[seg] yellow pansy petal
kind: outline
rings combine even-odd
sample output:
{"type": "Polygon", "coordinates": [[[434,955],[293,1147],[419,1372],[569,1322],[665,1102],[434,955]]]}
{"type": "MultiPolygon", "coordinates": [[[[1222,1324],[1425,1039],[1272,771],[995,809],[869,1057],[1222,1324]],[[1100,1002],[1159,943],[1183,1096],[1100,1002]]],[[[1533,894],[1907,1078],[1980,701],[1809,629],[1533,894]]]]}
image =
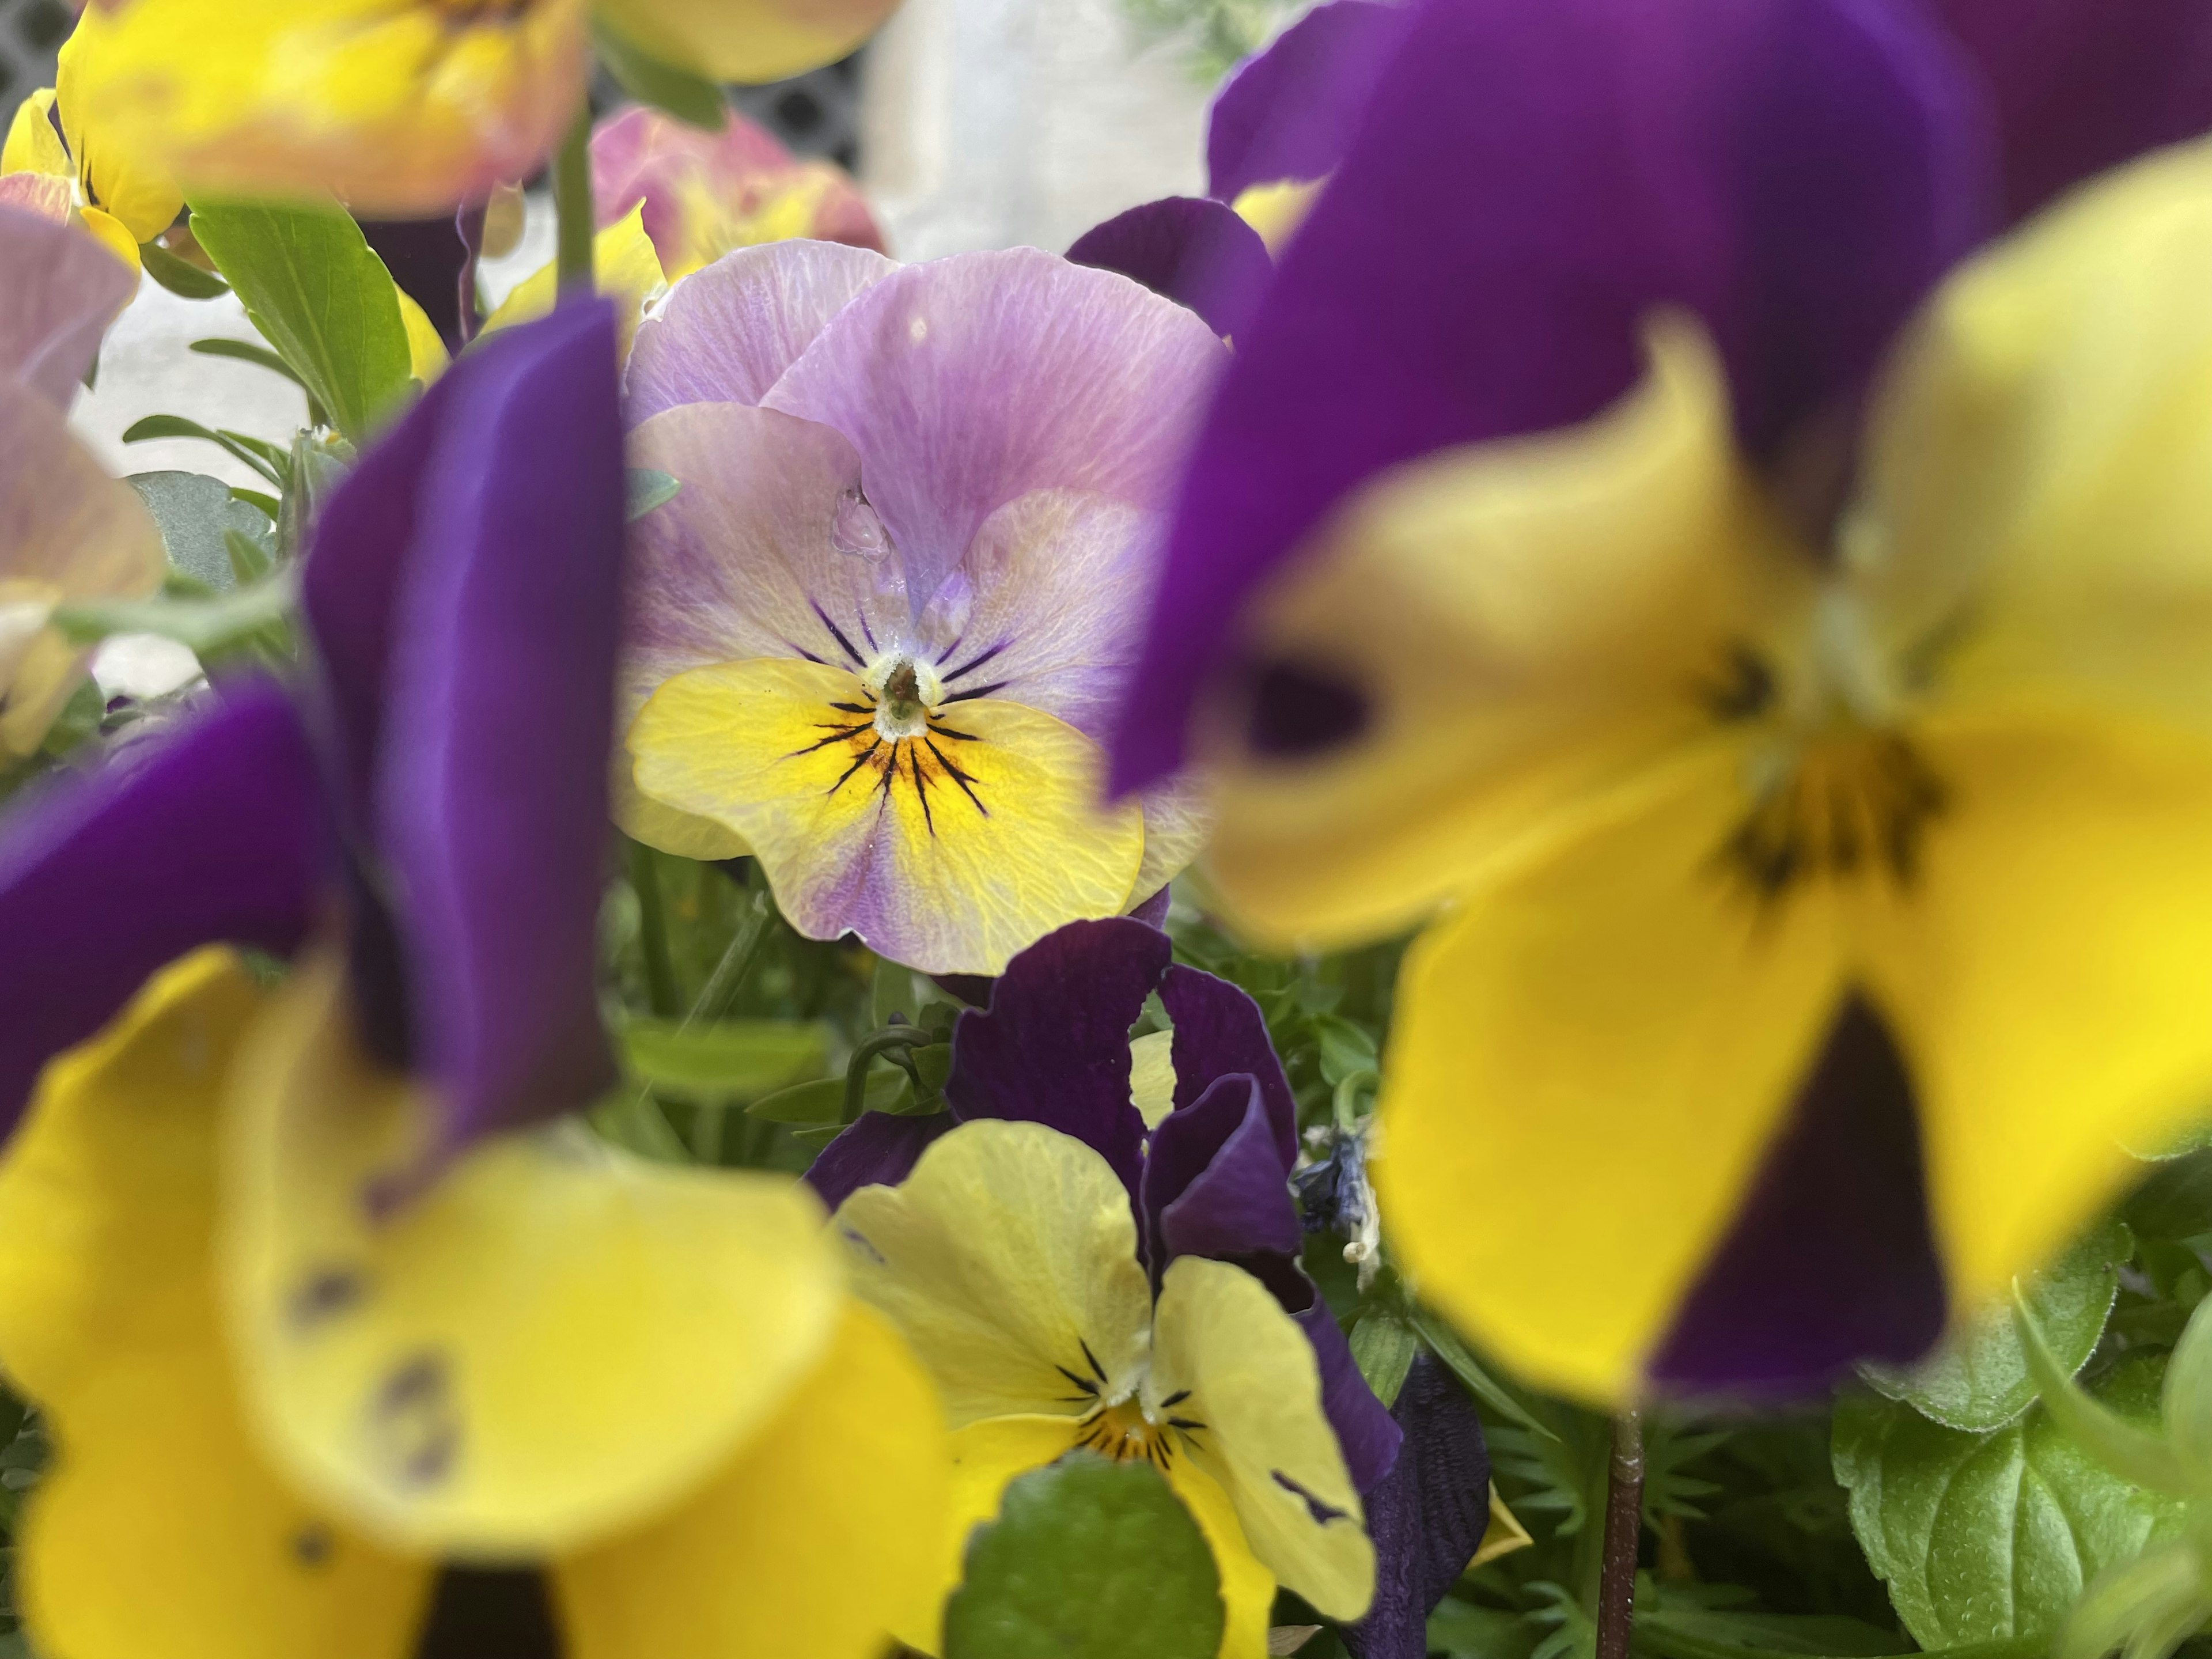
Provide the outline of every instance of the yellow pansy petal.
{"type": "Polygon", "coordinates": [[[1362,1506],[1322,1402],[1319,1369],[1309,1341],[1267,1289],[1243,1268],[1188,1255],[1172,1262],[1165,1273],[1155,1320],[1153,1364],[1145,1389],[1146,1405],[1158,1414],[1194,1422],[1181,1436],[1180,1449],[1223,1486],[1251,1551],[1280,1580],[1330,1618],[1352,1620],[1364,1614],[1374,1591],[1375,1553],[1364,1528],[1362,1506]]]}
{"type": "Polygon", "coordinates": [[[64,94],[64,113],[93,133],[138,153],[160,154],[185,185],[197,192],[342,198],[362,216],[422,216],[484,198],[498,183],[532,176],[569,125],[583,92],[589,61],[584,0],[535,0],[526,6],[459,9],[412,0],[136,0],[115,13],[96,53],[82,65],[76,111],[64,94]]]}
{"type": "Polygon", "coordinates": [[[1921,1112],[1933,1219],[1957,1299],[1970,1304],[2006,1295],[2012,1281],[2060,1247],[2141,1168],[2121,1144],[2157,1144],[2204,1117],[2212,1093],[2212,746],[2198,738],[2087,722],[1996,717],[1929,724],[1918,736],[1927,763],[1946,789],[1947,807],[1926,837],[1923,865],[1910,891],[1887,900],[1873,933],[1874,988],[1907,1058],[1921,1112]]]}
{"type": "Polygon", "coordinates": [[[1326,180],[1285,180],[1269,184],[1251,185],[1239,194],[1232,204],[1232,210],[1258,233],[1271,254],[1279,255],[1304,219],[1326,180]]]}
{"type": "Polygon", "coordinates": [[[1428,1297],[1507,1364],[1540,1384],[1602,1400],[1623,1399],[1731,1216],[1814,1055],[1842,991],[1843,947],[1832,890],[1815,884],[1764,903],[1722,860],[1741,802],[1730,756],[1695,758],[1589,819],[1480,890],[1416,945],[1403,971],[1386,1063],[1376,1181],[1395,1249],[1428,1297]]]}
{"type": "Polygon", "coordinates": [[[1534,1539],[1500,1496],[1493,1482],[1489,1493],[1489,1520],[1480,1544],[1468,1564],[1470,1569],[1534,1545],[1534,1539]]]}
{"type": "Polygon", "coordinates": [[[879,1659],[892,1629],[930,1622],[942,1591],[939,1537],[948,1497],[950,1455],[940,1406],[927,1375],[878,1315],[849,1304],[825,1360],[794,1389],[788,1404],[725,1473],[669,1516],[615,1542],[562,1560],[552,1575],[572,1659],[720,1659],[727,1655],[787,1655],[812,1659],[879,1659]]]}
{"type": "Polygon", "coordinates": [[[1134,1040],[1131,1044],[1132,1072],[1131,1097],[1148,1130],[1156,1128],[1173,1108],[1176,1079],[1172,1060],[1174,1032],[1164,1030],[1134,1040]]]}
{"type": "Polygon", "coordinates": [[[810,662],[766,659],[695,669],[665,681],[647,703],[629,732],[638,788],[663,805],[725,824],[760,857],[784,915],[806,936],[829,939],[850,930],[878,951],[923,971],[998,974],[1014,954],[1066,921],[1118,914],[1129,898],[1144,841],[1139,808],[1097,806],[1103,757],[1092,740],[1048,714],[994,698],[949,704],[924,735],[886,743],[869,722],[859,678],[846,671],[810,662]]]}
{"type": "Polygon", "coordinates": [[[1448,452],[1383,476],[1352,501],[1315,555],[1263,605],[1258,653],[1358,687],[1367,706],[1364,734],[1312,760],[1271,759],[1241,750],[1221,765],[1220,819],[1207,866],[1218,896],[1251,930],[1275,944],[1352,942],[1395,931],[1419,919],[1550,814],[1638,770],[1711,724],[1708,696],[1728,683],[1729,652],[1790,575],[1738,469],[1721,366],[1703,337],[1686,323],[1655,329],[1650,379],[1618,407],[1582,428],[1523,441],[1448,452]]]}
{"type": "Polygon", "coordinates": [[[87,207],[78,210],[78,223],[135,272],[141,267],[140,245],[120,221],[98,208],[87,207]]]}
{"type": "Polygon", "coordinates": [[[229,953],[209,950],[160,974],[105,1033],[52,1064],[0,1170],[0,1364],[46,1408],[58,1439],[57,1460],[32,1497],[18,1542],[16,1589],[39,1650],[82,1659],[136,1659],[156,1652],[185,1659],[405,1659],[429,1587],[428,1567],[395,1560],[330,1525],[277,1483],[249,1442],[224,1350],[212,1276],[218,1112],[226,1065],[258,1002],[252,983],[229,953]]]}
{"type": "Polygon", "coordinates": [[[185,205],[180,190],[159,158],[162,151],[142,131],[116,128],[88,116],[87,83],[98,76],[118,25],[100,5],[85,6],[59,52],[56,96],[64,137],[88,203],[106,211],[125,228],[135,245],[154,240],[173,224],[185,205]]]}
{"type": "Polygon", "coordinates": [[[942,1389],[955,1427],[1009,1413],[1081,1417],[1100,1395],[1110,1399],[1129,1393],[1143,1359],[1152,1307],[1149,1281],[1136,1256],[1135,1226],[1127,1191],[1103,1158],[1083,1142],[1036,1123],[986,1120],[960,1126],[931,1145],[902,1186],[863,1188],[847,1199],[836,1215],[856,1292],[887,1314],[908,1338],[942,1389]]]}
{"type": "Polygon", "coordinates": [[[1856,578],[1896,647],[1926,647],[1946,696],[2025,694],[2129,708],[2212,729],[2212,680],[2203,647],[2212,624],[2212,308],[2204,305],[2205,271],[2212,267],[2212,143],[2158,152],[2095,183],[1970,264],[1947,283],[1911,340],[1870,428],[1869,496],[1851,550],[1856,578]]]}
{"type": "Polygon", "coordinates": [[[240,1057],[232,1163],[234,1219],[227,1243],[227,1285],[248,1401],[271,1445],[296,1478],[380,1536],[415,1547],[476,1555],[538,1555],[599,1538],[697,1490],[778,1413],[830,1341],[842,1296],[836,1255],[810,1194],[783,1177],[644,1163],[568,1122],[481,1143],[417,1194],[409,1190],[429,1149],[424,1103],[409,1085],[364,1060],[353,1041],[342,974],[325,958],[301,966],[240,1057]]]}
{"type": "Polygon", "coordinates": [[[1275,1577],[1249,1547],[1236,1509],[1218,1482],[1190,1459],[1178,1459],[1168,1472],[1167,1480],[1197,1522],[1213,1555],[1226,1617],[1218,1659],[1259,1659],[1268,1652],[1267,1638],[1276,1587],[1275,1577]]]}
{"type": "Polygon", "coordinates": [[[665,853],[704,862],[744,856],[750,850],[741,836],[712,820],[664,805],[639,792],[634,779],[634,763],[626,746],[611,767],[611,811],[616,823],[629,836],[665,853]]]}
{"type": "Polygon", "coordinates": [[[598,0],[597,12],[604,21],[655,56],[718,81],[755,83],[786,79],[839,60],[860,45],[893,9],[897,0],[598,0]]]}
{"type": "Polygon", "coordinates": [[[75,179],[75,168],[52,120],[56,94],[52,88],[34,90],[19,104],[11,120],[3,145],[0,145],[0,174],[26,173],[75,179]]]}
{"type": "Polygon", "coordinates": [[[440,334],[418,302],[405,291],[394,288],[409,346],[410,375],[427,387],[450,365],[450,356],[440,334]]]}
{"type": "MultiPolygon", "coordinates": [[[[643,308],[665,287],[665,279],[656,252],[642,226],[642,201],[626,217],[598,232],[594,240],[594,271],[597,290],[616,301],[619,354],[626,359],[643,308]]],[[[557,265],[550,263],[519,283],[484,323],[482,332],[486,334],[547,314],[557,295],[557,265]]]]}

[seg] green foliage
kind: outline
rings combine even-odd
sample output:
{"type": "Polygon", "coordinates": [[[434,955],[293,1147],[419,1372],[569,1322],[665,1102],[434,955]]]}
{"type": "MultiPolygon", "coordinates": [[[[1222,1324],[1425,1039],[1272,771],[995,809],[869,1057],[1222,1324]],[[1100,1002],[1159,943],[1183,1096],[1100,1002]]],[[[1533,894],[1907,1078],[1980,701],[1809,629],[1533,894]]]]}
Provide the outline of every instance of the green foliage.
{"type": "Polygon", "coordinates": [[[186,261],[157,244],[143,244],[139,250],[143,270],[161,288],[181,297],[196,300],[213,299],[230,291],[229,285],[219,276],[186,261]]]}
{"type": "Polygon", "coordinates": [[[692,1024],[630,1015],[620,1022],[615,1035],[626,1073],[635,1081],[677,1098],[711,1104],[744,1103],[778,1090],[819,1068],[827,1055],[831,1034],[824,1026],[765,1020],[726,1020],[692,1024]]]}
{"type": "Polygon", "coordinates": [[[1226,1619],[1212,1554],[1197,1524],[1156,1469],[1146,1462],[1115,1463],[1079,1450],[1049,1466],[1026,1473],[1007,1486],[998,1520],[977,1528],[969,1541],[963,1577],[945,1612],[945,1659],[1213,1659],[1226,1619]]]}
{"type": "Polygon", "coordinates": [[[285,457],[264,441],[227,428],[211,429],[186,417],[156,413],[142,418],[125,429],[121,441],[127,444],[153,440],[177,438],[200,441],[213,444],[282,490],[289,486],[285,457]]]}
{"type": "Polygon", "coordinates": [[[1129,15],[1148,36],[1171,43],[1194,79],[1209,85],[1267,43],[1271,35],[1300,8],[1295,0],[1124,0],[1129,15]]]}
{"type": "Polygon", "coordinates": [[[666,473],[650,469],[632,467],[626,470],[626,514],[629,521],[634,521],[675,496],[683,489],[681,481],[666,473]]]}
{"type": "Polygon", "coordinates": [[[357,443],[370,435],[379,419],[404,398],[410,382],[410,356],[396,286],[353,220],[340,210],[235,202],[196,202],[191,216],[192,233],[245,305],[249,318],[337,429],[357,443]]]}
{"type": "Polygon", "coordinates": [[[599,59],[630,96],[696,127],[719,131],[726,118],[727,107],[720,86],[692,71],[661,60],[636,46],[602,19],[595,19],[592,28],[599,59]]]}
{"type": "Polygon", "coordinates": [[[137,490],[161,532],[171,568],[220,593],[237,586],[237,569],[227,538],[234,532],[243,536],[271,562],[276,554],[272,525],[267,514],[242,501],[219,480],[196,473],[169,471],[135,474],[125,480],[137,490]]]}

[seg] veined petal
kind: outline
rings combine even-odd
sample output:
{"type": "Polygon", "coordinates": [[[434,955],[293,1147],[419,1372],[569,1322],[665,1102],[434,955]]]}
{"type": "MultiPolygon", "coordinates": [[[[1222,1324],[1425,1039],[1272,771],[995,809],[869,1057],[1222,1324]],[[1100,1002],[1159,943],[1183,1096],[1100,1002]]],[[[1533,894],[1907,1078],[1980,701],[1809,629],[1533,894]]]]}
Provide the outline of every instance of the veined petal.
{"type": "Polygon", "coordinates": [[[2059,1248],[2140,1167],[2124,1146],[2160,1144],[2203,1117],[2212,1094],[2212,1030],[2205,989],[2212,976],[2212,875],[2200,853],[2212,826],[2212,747],[2198,736],[2057,717],[2033,708],[1929,720],[1917,736],[1949,804],[1926,838],[1924,862],[1912,889],[1868,910],[1871,991],[1897,1030],[1919,1100],[1934,1223],[1958,1302],[1968,1304],[2003,1296],[2011,1282],[2059,1248]]]}
{"type": "Polygon", "coordinates": [[[784,915],[807,937],[831,939],[849,930],[878,952],[924,972],[997,974],[1017,951],[1065,922],[1117,913],[1127,901],[1142,852],[1142,814],[1133,806],[1098,806],[1102,754],[1086,738],[1049,715],[995,698],[950,705],[914,736],[887,739],[878,730],[853,672],[811,662],[766,659],[691,670],[661,686],[630,728],[637,787],[652,799],[727,826],[762,860],[784,915]]]}
{"type": "Polygon", "coordinates": [[[250,1414],[289,1474],[377,1537],[425,1553],[514,1558],[566,1552],[598,1541],[701,1491],[780,1413],[830,1344],[842,1297],[836,1255],[811,1195],[787,1179],[636,1161],[572,1122],[488,1141],[453,1164],[427,1191],[414,1189],[438,1119],[418,1090],[361,1056],[340,973],[328,958],[305,964],[255,1033],[238,1065],[224,1287],[250,1414]]]}
{"type": "Polygon", "coordinates": [[[693,403],[758,404],[835,316],[858,295],[899,267],[879,253],[836,244],[800,240],[738,250],[678,283],[660,310],[640,328],[626,374],[627,418],[634,424],[666,410],[693,403]]]}
{"type": "Polygon", "coordinates": [[[109,214],[125,228],[135,245],[152,241],[171,228],[185,206],[181,191],[160,159],[165,151],[149,143],[144,132],[117,128],[88,117],[87,89],[99,80],[118,22],[100,8],[90,5],[82,11],[58,54],[55,101],[67,146],[87,204],[109,214]]]}
{"type": "Polygon", "coordinates": [[[0,172],[0,209],[17,216],[27,215],[50,222],[67,224],[77,216],[73,184],[65,178],[30,172],[0,172]]]}
{"type": "Polygon", "coordinates": [[[848,304],[777,383],[764,404],[837,428],[861,454],[866,491],[903,557],[916,615],[955,568],[990,514],[1030,491],[1059,490],[1108,495],[1142,507],[1163,507],[1180,471],[1186,442],[1228,353],[1202,319],[1127,279],[1027,248],[965,254],[896,270],[848,304]]]}
{"type": "Polygon", "coordinates": [[[690,68],[717,82],[761,83],[789,78],[845,58],[881,24],[897,0],[598,0],[598,13],[623,33],[666,61],[690,68]]]}
{"type": "Polygon", "coordinates": [[[1209,117],[1207,143],[1208,190],[1212,197],[1231,203],[1255,186],[1321,179],[1334,169],[1352,142],[1365,106],[1410,24],[1415,8],[1393,0],[1329,0],[1285,29],[1269,46],[1237,68],[1217,92],[1209,117]]]}
{"type": "Polygon", "coordinates": [[[1153,1132],[1147,1155],[1141,1196],[1146,1221],[1148,1257],[1157,1276],[1175,1256],[1188,1254],[1229,1259],[1264,1251],[1294,1256],[1303,1246],[1303,1231],[1288,1187],[1288,1170],[1276,1151],[1267,1114],[1255,1081],[1242,1075],[1219,1078],[1197,1100],[1170,1113],[1153,1132]]]}
{"type": "Polygon", "coordinates": [[[1729,865],[1724,848],[1742,809],[1733,756],[1696,757],[1552,839],[1469,895],[1458,913],[1418,943],[1405,968],[1385,1070],[1381,1151],[1372,1168],[1397,1248],[1429,1297],[1511,1367],[1545,1385],[1607,1400],[1628,1397],[1681,1297],[1727,1228],[1842,997],[1844,949],[1832,890],[1814,883],[1767,902],[1729,865]]]}
{"type": "Polygon", "coordinates": [[[1080,1141],[1037,1123],[985,1121],[962,1125],[930,1146],[901,1187],[866,1187],[849,1196],[835,1216],[857,1293],[892,1319],[938,1382],[956,1429],[1001,1415],[1051,1416],[1073,1424],[1099,1404],[1133,1394],[1146,1352],[1152,1304],[1126,1191],[1106,1160],[1080,1141]]]}
{"type": "Polygon", "coordinates": [[[1452,450],[1378,478],[1341,515],[1312,562],[1270,597],[1257,621],[1254,686],[1243,730],[1215,739],[1219,823],[1208,866],[1219,896],[1244,923],[1273,941],[1340,943],[1394,932],[1420,916],[1555,814],[1635,775],[1714,724],[1713,699],[1729,690],[1731,655],[1809,586],[1808,575],[1755,497],[1735,452],[1722,367],[1698,329],[1674,319],[1652,330],[1650,375],[1637,393],[1589,426],[1540,439],[1452,450]]]}
{"type": "Polygon", "coordinates": [[[1904,351],[1870,428],[1868,484],[1859,529],[1846,548],[1884,648],[1924,662],[1945,697],[2035,697],[2212,727],[2212,681],[2202,646],[2212,620],[2212,313],[2203,303],[2202,272],[2212,264],[2212,143],[2152,156],[2071,197],[1963,270],[1947,285],[1904,351]]]}
{"type": "Polygon", "coordinates": [[[1268,1122],[1271,1143],[1287,1176],[1298,1158],[1297,1105],[1268,1033],[1265,1015],[1249,994],[1230,981],[1179,963],[1168,969],[1160,984],[1161,1000],[1175,1030],[1173,1050],[1177,1108],[1192,1106],[1218,1079],[1235,1073],[1253,1079],[1268,1122]]]}
{"type": "Polygon", "coordinates": [[[1196,1257],[1183,1257],[1167,1269],[1154,1322],[1154,1359],[1146,1383],[1146,1405],[1171,1423],[1182,1419],[1198,1426],[1180,1430],[1182,1448],[1228,1493],[1251,1552],[1279,1579],[1332,1619],[1351,1620],[1365,1613],[1374,1590],[1375,1558],[1363,1524],[1361,1504],[1322,1405],[1319,1375],[1308,1340],[1262,1285],[1241,1268],[1196,1257]]]}
{"type": "MultiPolygon", "coordinates": [[[[596,232],[593,241],[595,289],[614,303],[617,325],[617,357],[627,358],[644,307],[665,288],[665,279],[656,250],[643,229],[641,207],[596,232]]],[[[557,295],[557,269],[550,262],[518,283],[482,325],[484,335],[546,315],[554,308],[557,295]]]]}
{"type": "Polygon", "coordinates": [[[228,1061],[259,1000],[251,979],[229,953],[208,950],[159,974],[113,1026],[55,1065],[0,1171],[0,1361],[50,1416],[59,1454],[28,1503],[16,1558],[17,1598],[41,1650],[94,1659],[128,1659],[155,1650],[187,1659],[406,1658],[430,1588],[431,1566],[395,1559],[337,1526],[276,1480],[247,1432],[225,1346],[213,1279],[219,1110],[228,1061]]]}
{"type": "Polygon", "coordinates": [[[0,373],[27,382],[57,406],[66,409],[96,356],[105,331],[136,291],[136,282],[102,246],[68,225],[24,207],[0,204],[0,289],[9,296],[0,319],[0,373]]]}
{"type": "Polygon", "coordinates": [[[615,1541],[561,1560],[552,1578],[573,1659],[714,1659],[738,1654],[806,1656],[806,1659],[878,1659],[891,1632],[933,1622],[941,1595],[940,1519],[949,1506],[951,1455],[939,1401],[927,1374],[879,1315],[848,1303],[827,1355],[731,1467],[674,1512],[615,1541]]]}
{"type": "Polygon", "coordinates": [[[1210,843],[1217,822],[1212,780],[1196,773],[1176,774],[1139,792],[1136,798],[1144,813],[1145,842],[1143,857],[1131,892],[1143,903],[1156,896],[1162,906],[1153,925],[1164,925],[1168,884],[1194,861],[1210,843]]]}
{"type": "Polygon", "coordinates": [[[415,0],[138,0],[116,15],[94,58],[83,66],[80,119],[86,128],[167,158],[185,186],[202,191],[340,197],[359,213],[394,216],[425,215],[485,198],[498,183],[532,176],[566,128],[582,94],[589,60],[583,0],[546,0],[465,15],[415,0]]]}

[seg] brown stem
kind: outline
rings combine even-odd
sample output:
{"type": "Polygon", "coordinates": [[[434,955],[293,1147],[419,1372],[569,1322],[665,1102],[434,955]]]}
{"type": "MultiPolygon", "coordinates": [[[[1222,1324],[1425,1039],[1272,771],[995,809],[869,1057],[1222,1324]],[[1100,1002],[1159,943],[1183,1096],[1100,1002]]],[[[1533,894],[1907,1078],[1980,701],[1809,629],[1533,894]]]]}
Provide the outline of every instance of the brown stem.
{"type": "Polygon", "coordinates": [[[1632,1408],[1615,1420],[1608,1477],[1595,1630],[1595,1659],[1628,1659],[1632,1619],[1634,1584],[1641,1531],[1642,1494],[1644,1472],[1640,1414],[1632,1408]]]}

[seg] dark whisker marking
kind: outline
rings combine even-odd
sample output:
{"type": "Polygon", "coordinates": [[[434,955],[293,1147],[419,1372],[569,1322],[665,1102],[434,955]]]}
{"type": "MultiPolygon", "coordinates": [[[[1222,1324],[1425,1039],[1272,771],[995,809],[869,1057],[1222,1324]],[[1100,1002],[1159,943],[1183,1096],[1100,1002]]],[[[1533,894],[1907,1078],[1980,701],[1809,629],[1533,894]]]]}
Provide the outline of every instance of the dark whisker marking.
{"type": "MultiPolygon", "coordinates": [[[[868,729],[868,726],[866,722],[853,726],[835,728],[830,735],[783,757],[783,758],[793,758],[811,753],[836,743],[847,740],[868,729]]],[[[827,729],[817,723],[817,729],[827,729]]]]}
{"type": "Polygon", "coordinates": [[[866,704],[842,702],[833,702],[830,707],[839,711],[851,714],[872,715],[874,709],[872,704],[866,704]]]}
{"type": "Polygon", "coordinates": [[[944,726],[932,726],[931,730],[933,735],[946,737],[958,741],[971,742],[981,741],[976,734],[969,733],[944,726]]]}
{"type": "Polygon", "coordinates": [[[1160,1405],[1163,1409],[1171,1408],[1190,1397],[1192,1390],[1186,1389],[1178,1391],[1160,1401],[1160,1405]]]}
{"type": "Polygon", "coordinates": [[[895,741],[891,745],[879,777],[878,789],[884,799],[889,800],[893,783],[898,774],[899,744],[895,741]]]}
{"type": "Polygon", "coordinates": [[[988,809],[982,805],[971,785],[975,780],[953,763],[926,737],[922,741],[927,744],[933,754],[981,815],[987,817],[990,816],[988,809]]]}
{"type": "Polygon", "coordinates": [[[1073,1385],[1083,1390],[1087,1396],[1095,1398],[1097,1394],[1097,1385],[1090,1380],[1066,1368],[1055,1364],[1054,1369],[1073,1385]]]}
{"type": "Polygon", "coordinates": [[[986,697],[1004,689],[1012,681],[999,681],[974,689],[962,691],[946,696],[941,700],[946,703],[956,703],[959,702],[986,697]]]}
{"type": "Polygon", "coordinates": [[[1102,1384],[1109,1380],[1102,1366],[1084,1340],[1079,1336],[1079,1345],[1093,1374],[1102,1384]]]}
{"type": "Polygon", "coordinates": [[[918,746],[910,746],[908,752],[912,780],[915,788],[918,799],[925,816],[925,823],[931,838],[934,838],[933,815],[927,799],[926,783],[920,767],[918,746]]]}
{"type": "Polygon", "coordinates": [[[872,650],[880,649],[874,638],[864,611],[859,613],[860,627],[872,650]]]}
{"type": "Polygon", "coordinates": [[[941,683],[949,684],[964,677],[990,661],[1003,652],[1011,641],[1003,641],[975,656],[959,668],[950,671],[940,677],[941,683]]]}
{"type": "Polygon", "coordinates": [[[850,659],[854,666],[865,669],[866,660],[818,603],[810,600],[810,604],[820,620],[850,659]]]}
{"type": "Polygon", "coordinates": [[[882,743],[878,737],[870,750],[857,758],[825,793],[830,795],[835,795],[845,781],[848,781],[857,771],[871,759],[882,743]]]}
{"type": "Polygon", "coordinates": [[[1187,1432],[1206,1429],[1208,1425],[1202,1421],[1171,1416],[1166,1419],[1171,1427],[1187,1432]]]}
{"type": "Polygon", "coordinates": [[[825,659],[813,653],[788,641],[782,641],[787,648],[808,660],[821,665],[829,665],[825,659]]]}

